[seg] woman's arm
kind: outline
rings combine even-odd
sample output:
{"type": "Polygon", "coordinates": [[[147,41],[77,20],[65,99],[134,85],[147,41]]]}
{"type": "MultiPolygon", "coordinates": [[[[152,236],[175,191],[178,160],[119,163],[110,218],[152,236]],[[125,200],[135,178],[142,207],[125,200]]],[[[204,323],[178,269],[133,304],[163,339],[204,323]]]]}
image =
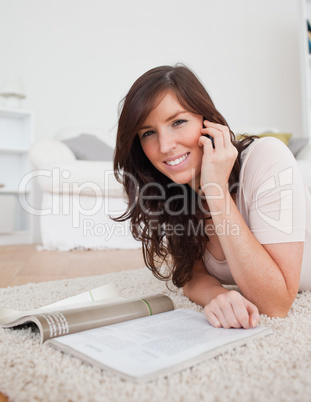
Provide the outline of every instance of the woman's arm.
{"type": "Polygon", "coordinates": [[[199,305],[205,307],[215,297],[221,294],[228,293],[229,291],[223,287],[221,283],[217,279],[210,275],[208,273],[204,265],[203,260],[197,260],[194,265],[192,271],[192,277],[190,281],[186,282],[183,288],[184,295],[188,297],[192,301],[199,305]]]}
{"type": "Polygon", "coordinates": [[[206,128],[201,131],[214,137],[215,146],[214,150],[209,139],[201,137],[200,141],[204,148],[204,152],[201,173],[201,186],[212,214],[213,226],[226,225],[226,229],[218,236],[223,251],[229,264],[232,276],[244,296],[258,307],[260,312],[272,316],[285,317],[298,291],[303,251],[303,242],[263,245],[255,237],[245,222],[228,191],[228,179],[234,162],[237,156],[237,151],[230,141],[230,134],[228,128],[217,124],[206,122],[206,128]],[[240,232],[236,235],[231,235],[237,227],[240,232]]]}
{"type": "Polygon", "coordinates": [[[228,230],[218,237],[225,256],[230,267],[231,273],[235,281],[242,293],[246,298],[257,306],[260,312],[269,316],[285,317],[289,310],[296,296],[298,291],[303,252],[303,242],[284,243],[265,245],[261,245],[249,229],[231,197],[228,195],[230,199],[227,203],[222,200],[210,200],[209,205],[212,210],[220,212],[212,218],[215,226],[223,223],[224,218],[225,219],[228,230]],[[230,235],[230,227],[239,228],[239,234],[234,236],[230,235]],[[225,210],[230,202],[229,214],[225,210]]]}
{"type": "Polygon", "coordinates": [[[257,307],[246,299],[238,292],[225,289],[217,279],[208,274],[202,260],[198,260],[194,265],[193,270],[193,275],[191,280],[187,282],[183,288],[184,294],[192,301],[204,307],[204,312],[210,324],[216,327],[221,327],[228,328],[232,327],[239,328],[241,327],[246,328],[255,327],[258,323],[260,318],[257,307]]]}

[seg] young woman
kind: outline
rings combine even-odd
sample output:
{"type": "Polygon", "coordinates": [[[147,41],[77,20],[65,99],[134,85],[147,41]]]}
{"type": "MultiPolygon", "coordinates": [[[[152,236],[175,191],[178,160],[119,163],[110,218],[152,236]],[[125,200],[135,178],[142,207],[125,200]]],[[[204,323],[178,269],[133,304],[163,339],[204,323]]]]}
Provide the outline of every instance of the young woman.
{"type": "Polygon", "coordinates": [[[259,313],[281,317],[286,316],[299,290],[311,289],[311,216],[310,212],[311,204],[309,193],[305,188],[294,157],[285,145],[277,139],[248,137],[237,142],[227,122],[215,107],[210,97],[196,76],[184,65],[157,67],[143,74],[133,85],[124,99],[119,121],[114,165],[117,179],[122,182],[129,199],[128,209],[118,220],[131,219],[131,227],[134,237],[142,241],[145,262],[157,278],[166,280],[170,278],[177,287],[183,287],[184,294],[192,301],[203,306],[208,321],[215,327],[249,327],[258,325],[259,313]],[[241,292],[226,289],[222,284],[236,284],[241,292]]]}

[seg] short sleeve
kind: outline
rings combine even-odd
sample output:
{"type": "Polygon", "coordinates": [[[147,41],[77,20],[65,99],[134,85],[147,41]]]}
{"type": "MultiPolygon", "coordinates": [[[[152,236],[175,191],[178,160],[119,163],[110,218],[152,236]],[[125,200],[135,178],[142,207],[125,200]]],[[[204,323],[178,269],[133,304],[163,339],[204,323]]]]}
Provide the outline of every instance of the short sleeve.
{"type": "Polygon", "coordinates": [[[304,183],[296,160],[288,148],[280,140],[273,138],[263,138],[254,141],[242,162],[240,177],[240,186],[239,197],[245,219],[251,231],[261,244],[265,244],[304,241],[305,237],[306,216],[304,183]]]}

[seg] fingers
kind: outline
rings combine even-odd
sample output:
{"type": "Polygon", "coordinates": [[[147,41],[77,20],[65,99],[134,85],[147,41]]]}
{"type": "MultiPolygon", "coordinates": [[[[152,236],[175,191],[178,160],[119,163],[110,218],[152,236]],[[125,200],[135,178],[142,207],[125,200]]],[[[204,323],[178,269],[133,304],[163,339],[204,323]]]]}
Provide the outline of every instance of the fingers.
{"type": "Polygon", "coordinates": [[[206,127],[202,129],[202,133],[209,134],[214,138],[215,144],[215,148],[219,147],[220,146],[229,146],[231,143],[231,136],[230,131],[228,127],[217,123],[213,123],[206,120],[203,122],[205,126],[206,127]]]}
{"type": "Polygon", "coordinates": [[[213,152],[213,148],[212,141],[210,138],[204,136],[204,134],[199,138],[198,145],[200,146],[204,146],[204,151],[207,151],[208,153],[213,152]]]}
{"type": "Polygon", "coordinates": [[[257,307],[246,299],[239,293],[235,291],[230,291],[230,292],[221,294],[216,297],[204,308],[204,312],[208,321],[215,327],[232,328],[248,328],[256,326],[259,322],[260,316],[257,307]]]}
{"type": "Polygon", "coordinates": [[[216,328],[220,328],[222,325],[215,314],[210,310],[205,308],[204,307],[204,312],[207,319],[212,326],[216,328]]]}
{"type": "Polygon", "coordinates": [[[249,325],[252,327],[256,327],[258,324],[260,320],[260,315],[257,307],[252,303],[245,299],[246,305],[247,310],[249,315],[249,325]]]}
{"type": "MultiPolygon", "coordinates": [[[[210,307],[206,306],[205,310],[205,314],[208,320],[213,326],[227,328],[240,328],[241,324],[238,320],[232,308],[232,305],[227,303],[220,300],[214,300],[210,303],[210,307]],[[218,321],[220,325],[215,325],[214,326],[214,322],[217,324],[217,319],[218,321]],[[214,319],[214,315],[215,317],[216,319],[214,319]]],[[[247,318],[247,324],[248,322],[248,316],[247,318]]]]}
{"type": "Polygon", "coordinates": [[[225,146],[224,137],[224,133],[219,130],[214,128],[208,127],[206,128],[201,130],[201,132],[204,134],[202,135],[206,134],[210,135],[213,139],[214,140],[215,148],[216,149],[218,150],[223,148],[225,146]]]}

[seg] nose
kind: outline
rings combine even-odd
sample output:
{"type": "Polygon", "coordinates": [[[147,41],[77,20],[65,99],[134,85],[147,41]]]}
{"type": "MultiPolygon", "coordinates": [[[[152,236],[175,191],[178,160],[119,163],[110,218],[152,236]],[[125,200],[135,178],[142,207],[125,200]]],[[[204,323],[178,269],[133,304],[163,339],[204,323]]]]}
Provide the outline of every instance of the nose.
{"type": "Polygon", "coordinates": [[[176,143],[175,136],[173,133],[161,132],[158,137],[159,139],[159,144],[160,152],[164,154],[167,154],[176,147],[176,143]]]}

